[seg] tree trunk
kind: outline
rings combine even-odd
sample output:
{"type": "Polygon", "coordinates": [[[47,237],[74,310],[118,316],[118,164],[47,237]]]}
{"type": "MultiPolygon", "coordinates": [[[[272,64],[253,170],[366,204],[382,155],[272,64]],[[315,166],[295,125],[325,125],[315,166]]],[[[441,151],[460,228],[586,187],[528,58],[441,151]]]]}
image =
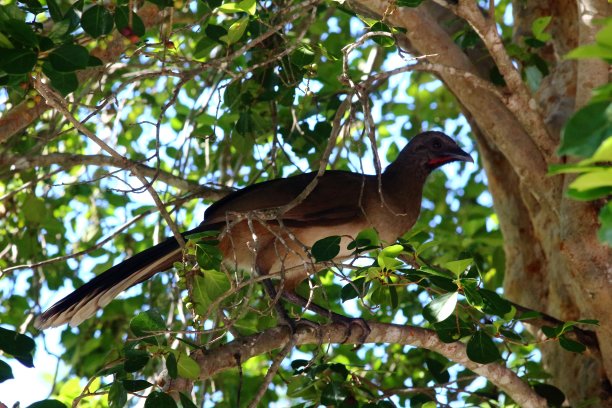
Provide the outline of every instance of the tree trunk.
{"type": "Polygon", "coordinates": [[[559,143],[562,126],[578,107],[586,103],[592,89],[608,81],[607,65],[595,60],[577,62],[563,59],[568,50],[592,41],[597,28],[592,25],[593,18],[608,16],[611,6],[604,0],[583,1],[559,0],[538,1],[532,0],[514,2],[515,33],[514,42],[520,45],[531,32],[532,22],[540,16],[553,16],[549,29],[552,39],[537,52],[549,65],[550,72],[534,95],[528,91],[498,38],[495,26],[470,0],[460,0],[458,5],[446,10],[427,2],[415,9],[397,8],[385,1],[351,1],[357,12],[383,17],[387,23],[407,29],[406,37],[411,49],[421,54],[437,54],[429,61],[456,69],[439,75],[461,103],[473,128],[504,238],[506,257],[505,294],[509,299],[532,309],[547,313],[562,320],[595,319],[601,321],[597,332],[601,354],[574,354],[560,348],[558,342],[547,341],[542,349],[545,366],[552,376],[552,383],[563,390],[572,405],[599,396],[602,405],[612,405],[610,382],[612,372],[612,251],[597,240],[599,202],[574,202],[562,193],[572,177],[547,175],[548,165],[562,161],[554,152],[559,143]],[[489,53],[485,59],[469,56],[453,42],[446,21],[456,18],[452,12],[468,21],[482,39],[489,53]],[[502,96],[476,88],[465,73],[482,76],[482,64],[490,64],[493,59],[508,85],[502,96]]]}

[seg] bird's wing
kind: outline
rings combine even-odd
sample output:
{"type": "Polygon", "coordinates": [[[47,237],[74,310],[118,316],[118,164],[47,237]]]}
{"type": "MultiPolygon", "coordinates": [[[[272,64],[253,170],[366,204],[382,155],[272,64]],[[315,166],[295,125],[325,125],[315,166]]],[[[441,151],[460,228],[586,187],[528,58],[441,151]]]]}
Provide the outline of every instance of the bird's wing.
{"type": "MultiPolygon", "coordinates": [[[[282,221],[288,224],[295,223],[308,223],[312,225],[324,224],[329,225],[352,218],[359,217],[363,214],[363,192],[372,182],[372,177],[356,173],[341,171],[327,171],[318,179],[315,189],[301,202],[282,215],[282,221]]],[[[296,176],[255,184],[230,194],[221,200],[215,203],[206,211],[202,227],[224,224],[230,218],[232,213],[248,213],[254,211],[278,208],[292,203],[316,176],[316,173],[306,173],[296,176]]]]}

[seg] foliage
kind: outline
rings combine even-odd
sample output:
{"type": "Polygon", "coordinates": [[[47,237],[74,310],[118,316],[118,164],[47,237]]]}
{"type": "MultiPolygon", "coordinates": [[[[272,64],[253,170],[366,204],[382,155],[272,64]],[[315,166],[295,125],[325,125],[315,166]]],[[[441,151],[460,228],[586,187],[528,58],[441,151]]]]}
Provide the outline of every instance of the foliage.
{"type": "MultiPolygon", "coordinates": [[[[575,113],[566,124],[562,136],[562,142],[559,148],[559,154],[576,156],[586,158],[576,163],[551,166],[551,174],[568,173],[577,173],[578,177],[570,184],[567,193],[570,197],[579,200],[592,200],[606,198],[612,194],[612,139],[612,84],[606,84],[596,89],[590,102],[575,113]]],[[[612,19],[608,19],[605,25],[596,36],[596,43],[579,47],[568,54],[569,58],[600,58],[610,62],[612,58],[612,19]]],[[[612,246],[612,203],[608,200],[602,207],[600,213],[601,227],[599,231],[600,240],[612,246]]]]}
{"type": "MultiPolygon", "coordinates": [[[[398,34],[394,28],[358,15],[338,2],[290,1],[270,2],[213,0],[194,2],[151,1],[136,9],[132,2],[101,3],[88,1],[29,0],[0,8],[0,77],[5,107],[41,105],[45,81],[67,101],[65,113],[53,109],[0,147],[0,254],[1,286],[0,321],[16,330],[0,329],[0,350],[24,364],[30,364],[34,348],[30,337],[41,334],[23,320],[51,305],[52,293],[63,287],[77,287],[93,275],[171,234],[152,199],[134,176],[146,163],[154,190],[184,230],[199,223],[203,208],[229,189],[317,168],[343,100],[354,97],[351,107],[339,117],[343,131],[334,141],[329,168],[359,171],[372,168],[372,147],[365,131],[371,114],[376,120],[376,152],[390,162],[408,138],[425,129],[442,128],[471,147],[464,117],[450,92],[432,74],[419,71],[370,84],[364,99],[354,95],[347,84],[407,62],[405,54],[389,36],[361,42],[345,60],[342,49],[370,30],[398,34]],[[71,114],[130,163],[119,164],[97,158],[101,148],[66,119],[71,114]],[[162,24],[158,7],[173,15],[162,24]]],[[[453,164],[452,179],[443,171],[432,174],[425,189],[423,209],[417,225],[395,243],[381,243],[375,231],[363,230],[348,246],[359,259],[354,268],[329,263],[341,248],[337,235],[315,243],[312,258],[327,265],[297,290],[333,311],[370,320],[431,328],[443,343],[464,342],[472,362],[505,364],[552,398],[560,398],[554,387],[542,383],[547,377],[535,354],[538,343],[520,323],[539,316],[521,313],[500,295],[504,271],[503,243],[482,172],[453,164]]],[[[174,265],[178,276],[161,274],[108,305],[101,314],[75,328],[61,328],[61,360],[70,367],[69,378],[59,380],[52,398],[32,406],[69,406],[76,398],[89,405],[119,407],[145,394],[145,407],[177,406],[153,379],[165,368],[170,379],[197,380],[203,373],[191,354],[277,325],[277,315],[249,272],[223,269],[217,242],[210,235],[189,237],[185,262],[174,265]],[[85,389],[78,381],[91,380],[85,389]]],[[[399,405],[430,406],[443,402],[513,405],[505,393],[473,372],[430,350],[393,344],[360,347],[302,345],[291,354],[262,396],[262,407],[285,399],[295,404],[378,407],[399,405]]],[[[231,407],[247,405],[257,394],[273,358],[262,354],[196,385],[197,402],[231,407]]],[[[512,44],[511,25],[500,22],[510,55],[523,66],[523,79],[535,90],[547,74],[546,64],[534,50],[550,39],[545,31],[551,19],[545,18],[533,24],[533,39],[527,44],[512,44]]],[[[575,321],[548,330],[547,336],[571,352],[581,352],[584,346],[570,337],[575,321]]],[[[610,144],[605,140],[591,158],[574,165],[581,172],[602,171],[597,164],[609,160],[610,144]]],[[[453,37],[465,50],[482,46],[472,29],[461,27],[453,37]]],[[[583,150],[588,143],[577,142],[573,126],[582,126],[580,111],[566,127],[566,145],[583,150]]],[[[610,240],[612,207],[602,210],[605,239],[610,240]]],[[[584,108],[604,119],[603,98],[584,108]]],[[[322,322],[324,318],[292,308],[290,314],[322,322]]],[[[0,381],[12,378],[10,367],[0,360],[0,381]]],[[[577,179],[577,191],[601,188],[577,179]]],[[[181,406],[193,407],[192,395],[180,394],[181,406]]],[[[397,0],[397,6],[416,7],[421,0],[397,0]]],[[[491,72],[491,82],[499,84],[499,72],[491,72]]]]}

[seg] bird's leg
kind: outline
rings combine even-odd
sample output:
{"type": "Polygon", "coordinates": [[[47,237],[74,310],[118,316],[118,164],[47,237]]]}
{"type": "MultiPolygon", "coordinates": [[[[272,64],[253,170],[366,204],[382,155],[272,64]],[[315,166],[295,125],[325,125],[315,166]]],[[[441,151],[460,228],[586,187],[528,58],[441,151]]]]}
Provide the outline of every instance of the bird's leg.
{"type": "MultiPolygon", "coordinates": [[[[279,319],[281,323],[287,325],[290,329],[292,334],[296,334],[297,325],[300,324],[319,330],[319,325],[316,323],[306,319],[302,319],[298,320],[292,318],[288,315],[287,311],[283,305],[279,302],[275,302],[274,306],[278,314],[279,319]]],[[[267,294],[273,302],[276,299],[277,295],[276,289],[270,279],[264,279],[262,283],[267,294]]],[[[282,293],[283,298],[285,292],[282,293]]]]}
{"type": "Polygon", "coordinates": [[[322,316],[330,318],[332,322],[341,324],[346,327],[346,335],[342,343],[347,341],[351,333],[351,326],[355,325],[359,327],[362,333],[358,340],[362,345],[370,333],[371,330],[366,321],[361,318],[352,318],[336,313],[308,300],[295,292],[283,291],[282,296],[285,300],[308,309],[322,316]]]}

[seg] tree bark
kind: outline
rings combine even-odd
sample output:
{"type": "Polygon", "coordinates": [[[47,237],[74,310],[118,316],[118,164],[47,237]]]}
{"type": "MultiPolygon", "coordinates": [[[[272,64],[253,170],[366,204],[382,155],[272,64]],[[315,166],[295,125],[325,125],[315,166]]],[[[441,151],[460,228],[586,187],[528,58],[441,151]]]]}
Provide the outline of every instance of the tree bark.
{"type": "Polygon", "coordinates": [[[477,9],[472,1],[460,0],[457,6],[448,4],[446,16],[436,8],[436,19],[431,16],[432,5],[426,3],[416,8],[398,8],[388,1],[353,0],[349,3],[358,11],[383,18],[387,23],[407,30],[406,38],[411,48],[421,54],[436,54],[431,61],[482,76],[479,60],[473,60],[453,42],[445,22],[460,16],[470,23],[485,44],[491,58],[482,60],[485,65],[494,60],[508,85],[506,100],[473,87],[459,75],[443,72],[440,77],[463,106],[473,126],[504,240],[506,256],[505,295],[520,304],[552,315],[562,320],[589,318],[599,319],[601,325],[597,330],[602,356],[572,354],[560,348],[557,342],[549,342],[542,348],[545,365],[553,377],[552,383],[562,389],[572,405],[598,395],[603,405],[612,403],[609,382],[612,371],[612,283],[611,250],[596,239],[598,204],[570,201],[562,192],[572,178],[547,175],[548,166],[563,159],[554,154],[563,125],[578,106],[585,103],[593,87],[608,81],[608,71],[597,61],[574,62],[562,59],[574,47],[592,41],[596,28],[592,23],[594,17],[608,15],[611,7],[603,0],[580,1],[578,5],[570,0],[541,2],[533,0],[514,2],[515,22],[515,41],[520,45],[526,35],[531,35],[531,23],[539,16],[553,16],[550,27],[551,41],[538,52],[549,65],[550,74],[545,78],[537,92],[530,93],[520,79],[520,74],[509,58],[491,21],[477,9]]]}

